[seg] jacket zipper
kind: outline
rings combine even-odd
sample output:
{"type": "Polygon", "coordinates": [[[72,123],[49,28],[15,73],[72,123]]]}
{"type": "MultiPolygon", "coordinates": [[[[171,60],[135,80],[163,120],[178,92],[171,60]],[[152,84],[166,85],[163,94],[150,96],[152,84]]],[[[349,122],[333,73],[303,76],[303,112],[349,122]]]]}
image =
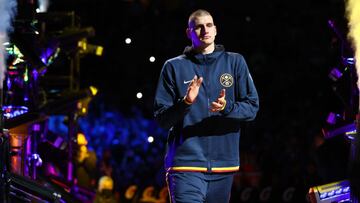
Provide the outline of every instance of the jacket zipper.
{"type": "MultiPolygon", "coordinates": [[[[205,66],[204,67],[204,76],[206,76],[205,85],[206,83],[206,89],[207,105],[207,113],[209,118],[212,114],[212,112],[210,112],[211,100],[210,101],[211,92],[210,81],[209,79],[211,78],[209,72],[210,71],[208,67],[207,66],[207,57],[208,56],[204,55],[205,66]]],[[[211,160],[211,149],[210,137],[208,137],[207,140],[207,151],[208,167],[208,171],[211,172],[212,165],[211,160]]]]}

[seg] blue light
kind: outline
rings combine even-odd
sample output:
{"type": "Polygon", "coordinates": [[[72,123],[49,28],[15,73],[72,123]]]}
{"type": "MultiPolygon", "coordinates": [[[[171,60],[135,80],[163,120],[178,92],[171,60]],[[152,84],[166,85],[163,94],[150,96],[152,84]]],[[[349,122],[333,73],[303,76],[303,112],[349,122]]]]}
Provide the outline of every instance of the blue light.
{"type": "Polygon", "coordinates": [[[346,187],[343,189],[343,193],[344,192],[346,193],[350,191],[350,187],[348,187],[350,186],[346,187]]]}
{"type": "Polygon", "coordinates": [[[10,106],[3,106],[4,117],[8,119],[13,118],[19,116],[28,112],[28,107],[22,106],[14,106],[8,105],[10,106]]]}
{"type": "Polygon", "coordinates": [[[327,197],[327,193],[322,193],[320,196],[321,199],[323,199],[327,197]]]}
{"type": "Polygon", "coordinates": [[[347,58],[344,58],[344,61],[348,64],[354,65],[356,61],[355,58],[351,57],[347,58]]]}
{"type": "Polygon", "coordinates": [[[335,191],[334,193],[334,190],[331,191],[326,194],[329,196],[329,197],[334,195],[335,191]]]}
{"type": "Polygon", "coordinates": [[[336,196],[337,195],[341,194],[342,193],[342,189],[341,188],[335,191],[336,196]]]}

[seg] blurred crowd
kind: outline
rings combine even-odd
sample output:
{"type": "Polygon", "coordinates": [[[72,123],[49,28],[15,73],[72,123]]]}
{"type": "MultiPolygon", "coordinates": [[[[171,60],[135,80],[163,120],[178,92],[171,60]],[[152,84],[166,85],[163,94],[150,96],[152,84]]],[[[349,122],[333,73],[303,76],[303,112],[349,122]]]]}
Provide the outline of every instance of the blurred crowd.
{"type": "MultiPolygon", "coordinates": [[[[111,194],[115,202],[167,202],[167,195],[163,160],[167,135],[167,131],[159,127],[155,120],[145,115],[143,110],[135,105],[130,107],[124,114],[121,110],[106,105],[101,99],[97,99],[90,105],[88,114],[78,119],[78,135],[77,140],[78,148],[77,159],[75,163],[77,184],[90,190],[98,193],[105,188],[109,188],[108,192],[103,194],[111,194]],[[81,151],[85,151],[89,155],[81,156],[81,151]],[[81,150],[82,146],[86,146],[85,150],[81,150]]],[[[231,202],[306,202],[309,188],[315,186],[346,179],[347,175],[347,165],[350,141],[341,136],[326,140],[320,132],[313,135],[306,135],[307,131],[303,131],[297,128],[291,129],[286,125],[276,131],[264,128],[261,114],[258,120],[246,125],[241,138],[240,150],[241,168],[235,177],[231,202]]],[[[50,123],[50,128],[57,126],[57,131],[61,131],[58,125],[51,124],[60,122],[55,117],[50,123]]],[[[101,202],[98,197],[96,202],[101,202]]]]}

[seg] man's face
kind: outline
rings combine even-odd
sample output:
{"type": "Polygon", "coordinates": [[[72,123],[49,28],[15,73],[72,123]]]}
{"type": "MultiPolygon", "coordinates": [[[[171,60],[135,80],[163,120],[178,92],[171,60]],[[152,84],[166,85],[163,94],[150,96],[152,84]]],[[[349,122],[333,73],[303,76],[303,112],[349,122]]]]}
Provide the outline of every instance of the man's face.
{"type": "Polygon", "coordinates": [[[213,22],[213,18],[209,15],[205,15],[203,16],[199,16],[195,18],[194,19],[190,24],[188,29],[187,30],[187,34],[188,38],[192,41],[194,47],[206,47],[214,43],[215,37],[217,33],[216,28],[216,27],[213,22]]]}

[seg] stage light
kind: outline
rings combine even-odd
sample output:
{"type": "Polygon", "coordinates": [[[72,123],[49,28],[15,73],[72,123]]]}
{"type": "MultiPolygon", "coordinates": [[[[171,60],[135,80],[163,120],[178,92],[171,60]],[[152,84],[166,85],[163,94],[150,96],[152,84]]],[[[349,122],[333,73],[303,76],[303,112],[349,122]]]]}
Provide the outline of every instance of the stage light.
{"type": "Polygon", "coordinates": [[[58,56],[60,51],[60,48],[58,47],[48,47],[46,48],[45,48],[41,51],[40,56],[41,61],[47,66],[51,65],[58,56]]]}
{"type": "Polygon", "coordinates": [[[345,125],[335,129],[330,129],[322,128],[322,133],[325,139],[329,139],[336,136],[341,134],[345,134],[347,136],[351,134],[351,132],[352,132],[356,131],[356,127],[354,123],[350,123],[350,124],[345,125]]]}
{"type": "Polygon", "coordinates": [[[343,74],[338,68],[334,67],[330,72],[328,76],[329,78],[336,82],[337,80],[343,76],[343,74]]]}
{"type": "Polygon", "coordinates": [[[96,87],[92,86],[91,86],[84,92],[86,93],[86,97],[83,98],[78,100],[76,104],[77,112],[79,116],[85,116],[88,112],[89,105],[95,95],[97,94],[98,90],[96,87]]]}
{"type": "Polygon", "coordinates": [[[349,202],[350,198],[350,184],[348,180],[343,180],[345,181],[341,181],[325,184],[326,185],[315,186],[311,188],[310,189],[308,194],[311,201],[309,202],[349,202]]]}
{"type": "Polygon", "coordinates": [[[28,112],[28,107],[24,106],[15,106],[9,105],[7,106],[3,106],[2,108],[3,114],[4,112],[3,116],[7,119],[13,118],[19,116],[28,112]]]}
{"type": "Polygon", "coordinates": [[[149,59],[150,62],[155,62],[155,57],[153,56],[152,55],[149,59]]]}
{"type": "Polygon", "coordinates": [[[129,38],[126,38],[125,41],[126,44],[129,44],[133,41],[129,38]]]}
{"type": "Polygon", "coordinates": [[[345,135],[349,140],[354,140],[357,133],[357,131],[355,128],[354,130],[346,132],[345,135]]]}
{"type": "Polygon", "coordinates": [[[28,165],[31,166],[32,166],[33,163],[36,167],[38,167],[42,166],[43,161],[42,160],[40,156],[41,155],[34,153],[36,154],[32,154],[29,158],[28,156],[28,165]]]}
{"type": "Polygon", "coordinates": [[[346,65],[354,65],[356,62],[355,58],[351,57],[343,57],[343,64],[346,65]]]}
{"type": "Polygon", "coordinates": [[[93,96],[95,96],[97,94],[98,90],[96,87],[92,86],[89,87],[89,88],[92,95],[93,96]]]}
{"type": "Polygon", "coordinates": [[[148,140],[149,143],[152,143],[154,141],[154,137],[150,136],[149,136],[147,140],[148,140]]]}
{"type": "Polygon", "coordinates": [[[339,118],[340,119],[341,119],[341,115],[333,112],[331,112],[328,114],[327,121],[326,119],[327,123],[328,123],[332,125],[336,124],[339,118]]]}
{"type": "Polygon", "coordinates": [[[102,46],[98,45],[91,44],[87,43],[86,39],[84,39],[78,42],[78,47],[81,48],[81,50],[80,48],[81,53],[86,54],[88,53],[97,55],[98,56],[102,56],[104,48],[102,46]]]}
{"type": "Polygon", "coordinates": [[[136,95],[137,98],[140,99],[144,96],[143,95],[141,92],[138,92],[136,95]]]}
{"type": "Polygon", "coordinates": [[[11,42],[6,48],[7,53],[17,59],[22,59],[21,62],[25,62],[29,68],[34,69],[41,70],[40,73],[45,73],[48,66],[51,65],[58,56],[60,51],[59,42],[52,40],[45,42],[38,39],[39,32],[35,31],[33,34],[23,34],[18,33],[13,36],[11,42]]]}
{"type": "Polygon", "coordinates": [[[39,7],[37,9],[36,7],[36,12],[38,13],[47,12],[49,5],[49,0],[38,0],[39,7]]]}
{"type": "Polygon", "coordinates": [[[87,145],[88,143],[88,142],[85,135],[82,133],[77,133],[77,144],[80,145],[87,145]]]}
{"type": "Polygon", "coordinates": [[[77,105],[78,113],[81,116],[85,116],[87,114],[87,110],[90,102],[91,100],[91,98],[89,97],[82,99],[78,101],[77,105]]]}
{"type": "MultiPolygon", "coordinates": [[[[14,66],[22,62],[24,62],[24,56],[19,49],[15,44],[12,44],[8,42],[6,43],[4,43],[5,49],[5,51],[9,54],[7,55],[12,55],[14,59],[15,60],[12,60],[11,64],[8,64],[9,66],[14,66]]],[[[10,68],[12,67],[8,67],[10,68]]]]}

